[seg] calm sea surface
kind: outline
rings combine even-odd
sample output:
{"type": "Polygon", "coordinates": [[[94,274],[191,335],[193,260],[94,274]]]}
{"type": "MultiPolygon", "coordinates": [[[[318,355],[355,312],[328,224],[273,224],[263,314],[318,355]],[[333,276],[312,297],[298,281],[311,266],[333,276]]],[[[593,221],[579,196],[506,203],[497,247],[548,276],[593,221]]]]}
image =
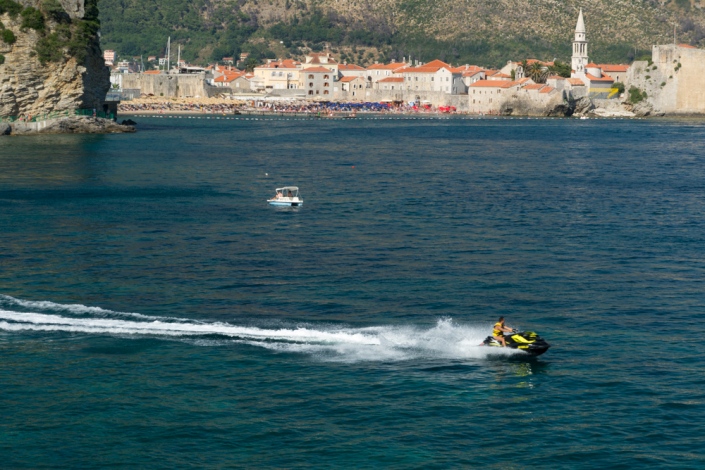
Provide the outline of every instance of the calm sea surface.
{"type": "Polygon", "coordinates": [[[141,130],[136,135],[0,137],[0,457],[4,468],[267,468],[705,468],[705,327],[705,121],[669,120],[372,119],[343,120],[242,119],[136,118],[141,130]],[[512,327],[537,331],[553,345],[539,358],[478,346],[501,314],[512,327]],[[276,209],[265,204],[277,186],[298,185],[306,204],[300,208],[276,209]]]}

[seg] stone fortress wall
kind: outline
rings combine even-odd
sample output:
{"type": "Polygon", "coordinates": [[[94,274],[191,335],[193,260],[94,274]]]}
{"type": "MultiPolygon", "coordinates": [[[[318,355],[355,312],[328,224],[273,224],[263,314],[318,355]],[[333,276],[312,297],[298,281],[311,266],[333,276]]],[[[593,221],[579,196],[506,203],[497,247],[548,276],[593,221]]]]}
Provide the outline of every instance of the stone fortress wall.
{"type": "Polygon", "coordinates": [[[156,97],[172,98],[199,98],[208,96],[207,83],[206,85],[205,74],[155,74],[132,73],[128,74],[121,74],[122,89],[139,89],[141,94],[152,95],[156,97]]]}
{"type": "Polygon", "coordinates": [[[670,44],[672,45],[655,45],[652,49],[652,64],[645,61],[635,61],[629,71],[627,83],[647,93],[648,100],[656,112],[670,114],[705,114],[705,50],[670,44]]]}

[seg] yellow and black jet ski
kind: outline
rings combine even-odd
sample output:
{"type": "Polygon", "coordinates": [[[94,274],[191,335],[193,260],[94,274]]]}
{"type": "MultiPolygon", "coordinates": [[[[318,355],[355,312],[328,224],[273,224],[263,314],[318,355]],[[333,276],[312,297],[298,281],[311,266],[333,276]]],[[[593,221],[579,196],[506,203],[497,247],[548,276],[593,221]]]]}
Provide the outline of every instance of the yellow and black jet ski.
{"type": "MultiPolygon", "coordinates": [[[[550,344],[549,344],[537,334],[529,331],[525,332],[518,332],[515,330],[511,333],[505,333],[504,336],[507,348],[522,350],[531,355],[536,356],[543,354],[550,348],[550,344]]],[[[495,347],[502,347],[501,343],[491,336],[488,336],[481,345],[495,347]]]]}

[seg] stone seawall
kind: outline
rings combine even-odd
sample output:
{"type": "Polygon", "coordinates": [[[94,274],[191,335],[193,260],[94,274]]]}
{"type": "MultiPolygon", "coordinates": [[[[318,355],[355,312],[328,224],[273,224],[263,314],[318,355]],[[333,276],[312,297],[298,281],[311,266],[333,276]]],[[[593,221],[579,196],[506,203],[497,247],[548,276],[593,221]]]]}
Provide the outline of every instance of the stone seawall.
{"type": "Polygon", "coordinates": [[[656,113],[664,113],[674,115],[682,115],[705,114],[705,50],[673,45],[659,45],[652,48],[652,62],[642,61],[635,61],[629,71],[628,83],[646,93],[648,102],[656,113]]]}
{"type": "Polygon", "coordinates": [[[122,74],[122,87],[125,89],[139,89],[141,94],[167,98],[198,98],[208,96],[208,89],[210,88],[205,81],[205,74],[148,74],[141,73],[137,74],[122,74]]]}

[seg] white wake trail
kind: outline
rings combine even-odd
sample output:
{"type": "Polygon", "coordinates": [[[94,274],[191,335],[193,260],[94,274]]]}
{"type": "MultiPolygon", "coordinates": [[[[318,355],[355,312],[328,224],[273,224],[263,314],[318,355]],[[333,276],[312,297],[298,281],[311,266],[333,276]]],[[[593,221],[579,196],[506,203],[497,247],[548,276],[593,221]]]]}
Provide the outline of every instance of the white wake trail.
{"type": "Polygon", "coordinates": [[[450,319],[441,319],[432,327],[394,325],[360,328],[308,325],[277,328],[264,328],[219,322],[195,321],[183,318],[159,317],[112,311],[78,305],[64,305],[47,302],[27,302],[0,295],[0,322],[0,331],[19,333],[23,332],[74,333],[93,335],[110,335],[124,337],[181,338],[200,345],[228,342],[246,344],[280,352],[309,354],[323,359],[349,362],[368,361],[394,361],[414,359],[461,359],[480,358],[498,354],[506,355],[517,354],[517,350],[503,350],[478,346],[489,333],[489,326],[458,325],[450,319]],[[48,313],[7,310],[8,304],[28,309],[33,307],[48,313]]]}

